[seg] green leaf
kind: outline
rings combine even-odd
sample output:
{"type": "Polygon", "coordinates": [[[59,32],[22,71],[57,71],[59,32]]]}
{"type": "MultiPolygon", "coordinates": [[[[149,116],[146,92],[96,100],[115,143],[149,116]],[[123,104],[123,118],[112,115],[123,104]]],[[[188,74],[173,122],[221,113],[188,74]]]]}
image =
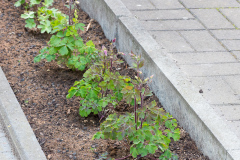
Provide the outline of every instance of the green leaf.
{"type": "Polygon", "coordinates": [[[77,29],[81,29],[80,30],[84,31],[84,28],[85,24],[81,23],[79,23],[75,25],[76,30],[77,29]]]}
{"type": "Polygon", "coordinates": [[[30,18],[34,18],[36,16],[34,14],[36,13],[32,11],[28,11],[27,13],[23,14],[21,14],[21,18],[26,19],[30,18]]]}
{"type": "Polygon", "coordinates": [[[75,87],[71,87],[68,92],[69,93],[66,97],[67,99],[71,98],[76,94],[77,90],[76,91],[75,87]]]}
{"type": "Polygon", "coordinates": [[[100,139],[102,135],[102,133],[101,132],[97,132],[96,135],[95,133],[92,139],[92,140],[96,139],[100,139]]]}
{"type": "Polygon", "coordinates": [[[20,6],[24,3],[25,3],[25,0],[21,0],[17,1],[14,5],[15,7],[19,7],[20,6]]]}
{"type": "Polygon", "coordinates": [[[84,65],[80,65],[78,68],[78,70],[83,71],[85,70],[86,66],[84,65]]]}
{"type": "Polygon", "coordinates": [[[27,28],[31,28],[29,29],[34,28],[36,27],[36,22],[35,24],[34,19],[30,18],[28,19],[26,19],[26,23],[25,27],[27,28]]]}
{"type": "Polygon", "coordinates": [[[40,4],[41,0],[30,0],[30,6],[37,5],[35,4],[40,4]]]}
{"type": "Polygon", "coordinates": [[[51,47],[49,50],[49,54],[52,55],[56,54],[58,50],[56,47],[51,47]]]}
{"type": "Polygon", "coordinates": [[[91,47],[95,47],[94,42],[93,44],[92,40],[91,40],[87,42],[86,45],[91,47]]]}
{"type": "Polygon", "coordinates": [[[83,41],[81,40],[77,40],[76,42],[75,40],[75,45],[78,47],[83,47],[83,41]]]}
{"type": "Polygon", "coordinates": [[[54,0],[45,0],[44,6],[45,5],[47,7],[52,6],[54,0]]]}
{"type": "Polygon", "coordinates": [[[92,89],[93,90],[90,90],[89,94],[90,98],[97,99],[98,97],[98,92],[97,91],[92,89]]]}
{"type": "Polygon", "coordinates": [[[153,144],[150,144],[146,146],[146,149],[150,152],[148,153],[154,154],[155,152],[158,148],[157,146],[153,144]]]}
{"type": "Polygon", "coordinates": [[[36,27],[41,29],[41,33],[47,32],[48,33],[52,32],[51,31],[51,25],[49,20],[45,20],[47,21],[40,21],[40,24],[42,25],[39,25],[36,27]]]}
{"type": "Polygon", "coordinates": [[[64,37],[64,35],[63,31],[59,31],[56,36],[60,38],[63,37],[64,37]]]}
{"type": "Polygon", "coordinates": [[[136,158],[139,153],[138,154],[137,149],[132,146],[131,145],[130,152],[132,154],[133,158],[136,158]]]}
{"type": "Polygon", "coordinates": [[[141,61],[139,64],[139,68],[142,68],[144,65],[144,61],[141,61]]]}
{"type": "Polygon", "coordinates": [[[61,43],[61,39],[58,37],[54,35],[51,37],[49,44],[50,42],[51,46],[58,47],[58,46],[62,46],[63,45],[59,43],[61,43]]]}
{"type": "Polygon", "coordinates": [[[59,53],[63,56],[68,54],[69,53],[67,48],[68,47],[64,46],[60,48],[62,49],[59,50],[59,53]]]}
{"type": "Polygon", "coordinates": [[[107,101],[103,99],[101,99],[98,104],[102,107],[104,108],[108,105],[108,101],[107,101]]]}
{"type": "Polygon", "coordinates": [[[34,59],[34,63],[40,62],[41,60],[41,55],[37,55],[34,59]]]}
{"type": "Polygon", "coordinates": [[[108,84],[104,81],[103,81],[99,83],[99,86],[104,87],[108,84]]]}
{"type": "Polygon", "coordinates": [[[56,55],[49,55],[49,53],[46,57],[46,60],[49,62],[55,59],[56,57],[56,55]]]}

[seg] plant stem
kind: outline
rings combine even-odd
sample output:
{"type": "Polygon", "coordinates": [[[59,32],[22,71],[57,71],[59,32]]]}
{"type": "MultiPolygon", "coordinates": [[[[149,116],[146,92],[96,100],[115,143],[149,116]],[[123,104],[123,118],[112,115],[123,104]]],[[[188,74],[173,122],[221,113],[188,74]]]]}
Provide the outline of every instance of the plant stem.
{"type": "Polygon", "coordinates": [[[127,158],[131,156],[131,154],[127,156],[122,158],[116,159],[114,160],[122,160],[127,158]]]}
{"type": "Polygon", "coordinates": [[[149,156],[145,156],[153,160],[158,160],[154,158],[149,156]]]}
{"type": "MultiPolygon", "coordinates": [[[[141,108],[143,108],[143,96],[140,90],[141,105],[141,108]]],[[[142,129],[143,119],[143,118],[141,118],[141,127],[142,129]]]]}
{"type": "Polygon", "coordinates": [[[134,97],[134,109],[135,117],[136,129],[137,131],[137,106],[136,97],[134,97]]]}
{"type": "Polygon", "coordinates": [[[69,8],[70,6],[69,13],[69,25],[71,25],[71,6],[72,0],[69,0],[69,8]]]}

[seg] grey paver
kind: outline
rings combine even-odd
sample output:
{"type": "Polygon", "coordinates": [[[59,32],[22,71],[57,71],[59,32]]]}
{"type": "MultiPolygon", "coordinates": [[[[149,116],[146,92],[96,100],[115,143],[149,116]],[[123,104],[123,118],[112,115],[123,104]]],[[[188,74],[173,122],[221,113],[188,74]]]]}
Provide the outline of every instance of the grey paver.
{"type": "Polygon", "coordinates": [[[150,11],[133,11],[131,12],[139,18],[137,19],[144,20],[150,20],[148,19],[154,20],[158,20],[162,19],[160,20],[171,19],[185,19],[194,18],[188,11],[184,10],[152,10],[150,11]]]}
{"type": "Polygon", "coordinates": [[[220,13],[215,9],[191,9],[191,13],[192,11],[202,23],[203,22],[205,26],[209,29],[213,29],[226,28],[230,28],[235,29],[235,27],[220,13]]]}
{"type": "MultiPolygon", "coordinates": [[[[239,138],[240,136],[240,121],[227,121],[227,123],[231,130],[235,132],[239,138]]],[[[237,160],[239,159],[239,155],[237,156],[238,158],[237,160]]]]}
{"type": "Polygon", "coordinates": [[[216,38],[224,40],[225,39],[231,40],[232,39],[239,39],[240,41],[240,30],[232,29],[234,30],[211,30],[211,31],[216,37],[216,38]]]}
{"type": "Polygon", "coordinates": [[[197,21],[195,20],[170,20],[168,21],[141,21],[141,24],[146,28],[144,29],[151,30],[193,30],[198,29],[196,30],[203,29],[205,28],[197,21]]]}
{"type": "Polygon", "coordinates": [[[190,0],[179,0],[182,1],[186,7],[191,8],[212,8],[229,7],[240,7],[240,4],[235,0],[194,0],[196,1],[190,0]]]}
{"type": "Polygon", "coordinates": [[[231,8],[227,9],[220,9],[220,10],[229,20],[233,22],[233,24],[237,26],[238,27],[240,27],[240,19],[239,21],[240,13],[240,9],[234,8],[231,8]]]}
{"type": "Polygon", "coordinates": [[[227,76],[223,77],[224,79],[231,87],[235,92],[235,93],[239,95],[239,99],[240,97],[240,75],[236,75],[234,76],[227,76]]]}
{"type": "Polygon", "coordinates": [[[225,119],[228,120],[232,121],[233,120],[240,120],[240,105],[225,105],[223,106],[213,106],[214,109],[219,115],[220,116],[225,119]]]}
{"type": "Polygon", "coordinates": [[[240,50],[240,40],[221,40],[222,43],[230,50],[240,50]]]}
{"type": "Polygon", "coordinates": [[[128,9],[133,10],[149,9],[156,9],[154,5],[153,4],[148,1],[150,0],[122,0],[122,1],[126,6],[128,9]]]}
{"type": "Polygon", "coordinates": [[[176,31],[150,31],[149,33],[155,36],[156,36],[156,41],[160,44],[161,44],[171,52],[179,52],[194,51],[194,49],[187,43],[185,39],[180,36],[176,31]]]}
{"type": "MultiPolygon", "coordinates": [[[[236,103],[236,102],[240,103],[240,101],[237,96],[227,96],[230,95],[234,95],[234,92],[222,78],[223,77],[190,77],[194,85],[198,87],[198,90],[195,91],[198,92],[201,88],[203,92],[202,94],[205,99],[211,104],[227,104],[236,103]]],[[[197,72],[197,70],[194,71],[197,72]]]]}
{"type": "Polygon", "coordinates": [[[179,0],[150,0],[155,6],[157,9],[174,9],[185,8],[177,1],[179,0]]]}
{"type": "Polygon", "coordinates": [[[180,33],[188,40],[188,42],[198,51],[226,51],[222,45],[215,39],[206,31],[184,31],[180,33]]]}
{"type": "Polygon", "coordinates": [[[240,74],[240,63],[224,63],[220,64],[203,64],[185,65],[181,65],[181,68],[190,76],[220,76],[220,75],[224,76],[231,75],[240,74]]]}
{"type": "Polygon", "coordinates": [[[227,52],[191,52],[189,53],[173,53],[171,54],[172,58],[176,60],[178,64],[190,64],[213,63],[233,62],[237,62],[237,61],[231,53],[227,52]]]}

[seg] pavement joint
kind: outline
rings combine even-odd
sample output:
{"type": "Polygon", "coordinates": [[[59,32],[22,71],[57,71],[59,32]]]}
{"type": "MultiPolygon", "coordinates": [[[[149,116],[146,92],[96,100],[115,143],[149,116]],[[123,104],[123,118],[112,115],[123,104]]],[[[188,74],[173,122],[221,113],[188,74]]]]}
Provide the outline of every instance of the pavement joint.
{"type": "MultiPolygon", "coordinates": [[[[155,19],[141,20],[142,21],[169,21],[173,20],[180,21],[187,21],[185,19],[181,18],[182,19],[155,19]]],[[[195,20],[195,18],[188,18],[187,20],[195,20]]],[[[135,17],[137,17],[136,15],[135,17]]]]}
{"type": "Polygon", "coordinates": [[[190,45],[191,48],[195,51],[197,51],[191,43],[180,33],[182,32],[178,32],[179,35],[186,41],[188,45],[190,45]]]}
{"type": "Polygon", "coordinates": [[[238,28],[233,22],[233,21],[230,20],[227,16],[222,13],[220,9],[216,9],[222,16],[232,24],[235,28],[235,29],[239,29],[238,28]]]}

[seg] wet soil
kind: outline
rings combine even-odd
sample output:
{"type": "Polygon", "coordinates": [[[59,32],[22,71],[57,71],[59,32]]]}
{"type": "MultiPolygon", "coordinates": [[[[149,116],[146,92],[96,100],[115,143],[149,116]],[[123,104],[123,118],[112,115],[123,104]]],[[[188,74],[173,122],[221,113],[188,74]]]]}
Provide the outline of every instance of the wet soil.
{"type": "MultiPolygon", "coordinates": [[[[98,116],[92,115],[86,118],[80,117],[78,113],[79,103],[79,98],[65,99],[68,89],[73,85],[74,81],[82,79],[83,72],[74,71],[61,67],[54,62],[49,63],[45,61],[35,64],[33,62],[34,57],[38,54],[40,49],[46,46],[51,35],[47,34],[41,34],[30,31],[24,28],[25,24],[24,20],[19,17],[25,11],[20,7],[18,8],[14,7],[15,0],[2,0],[0,8],[0,64],[30,124],[47,158],[54,160],[67,160],[74,159],[79,160],[84,159],[89,160],[98,159],[104,153],[108,152],[108,157],[115,158],[120,158],[129,155],[129,147],[122,142],[107,140],[92,140],[92,136],[98,131],[100,125],[98,116]]],[[[180,160],[209,160],[197,148],[195,143],[185,131],[181,128],[181,139],[177,142],[171,143],[170,147],[172,151],[178,155],[180,160]]],[[[101,48],[102,45],[109,46],[110,42],[105,37],[100,25],[94,19],[89,30],[80,33],[85,41],[92,39],[97,48],[101,48]]],[[[89,25],[91,18],[81,10],[78,13],[80,22],[89,25]]],[[[132,76],[136,73],[132,70],[126,69],[122,69],[120,73],[132,76]]],[[[54,3],[54,7],[62,9],[61,1],[54,3]]],[[[157,100],[159,107],[161,106],[156,97],[152,96],[147,100],[157,100]]],[[[123,68],[128,65],[125,63],[123,68]]]]}

